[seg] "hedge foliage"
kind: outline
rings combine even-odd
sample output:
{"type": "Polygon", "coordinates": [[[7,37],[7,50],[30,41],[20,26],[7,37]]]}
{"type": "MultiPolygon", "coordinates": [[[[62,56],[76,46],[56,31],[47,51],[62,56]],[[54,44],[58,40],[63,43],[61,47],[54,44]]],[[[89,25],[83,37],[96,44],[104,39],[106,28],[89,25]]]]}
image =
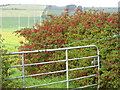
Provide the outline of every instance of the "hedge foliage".
{"type": "MultiPolygon", "coordinates": [[[[118,39],[119,35],[118,34],[119,30],[118,23],[118,13],[106,13],[102,11],[96,10],[91,10],[82,12],[80,9],[76,10],[75,14],[71,16],[68,15],[69,11],[70,10],[66,9],[64,14],[60,16],[47,15],[52,19],[43,21],[42,25],[37,24],[33,27],[21,29],[22,30],[17,30],[15,33],[25,38],[25,42],[21,41],[20,43],[23,44],[19,47],[19,51],[25,51],[47,49],[61,48],[66,47],[81,46],[93,44],[98,46],[100,51],[101,59],[100,80],[100,87],[103,88],[116,88],[120,87],[119,78],[120,60],[118,54],[119,54],[118,50],[120,49],[120,45],[118,43],[118,39]]],[[[49,61],[64,60],[65,58],[65,51],[57,51],[53,52],[47,52],[35,54],[25,54],[25,63],[36,63],[49,61]]],[[[61,62],[61,63],[48,64],[32,66],[26,67],[27,73],[27,74],[44,73],[44,72],[62,70],[66,68],[66,64],[65,62],[61,62]]],[[[88,48],[86,49],[70,50],[68,54],[70,59],[73,58],[83,57],[88,56],[92,56],[96,54],[96,49],[94,48],[88,48]]],[[[69,72],[70,75],[69,78],[73,78],[83,76],[90,75],[96,73],[97,73],[97,68],[94,68],[90,69],[74,71],[69,72]]],[[[70,61],[69,62],[69,68],[74,68],[88,66],[92,65],[91,62],[94,59],[82,59],[84,60],[70,61]]],[[[95,78],[87,78],[83,80],[75,81],[73,82],[75,83],[82,86],[83,85],[88,85],[97,82],[97,77],[93,77],[95,78]]],[[[49,75],[46,75],[42,76],[37,76],[34,78],[40,77],[46,78],[49,75]]],[[[58,73],[60,74],[55,74],[58,75],[62,75],[66,73],[58,73]]]]}

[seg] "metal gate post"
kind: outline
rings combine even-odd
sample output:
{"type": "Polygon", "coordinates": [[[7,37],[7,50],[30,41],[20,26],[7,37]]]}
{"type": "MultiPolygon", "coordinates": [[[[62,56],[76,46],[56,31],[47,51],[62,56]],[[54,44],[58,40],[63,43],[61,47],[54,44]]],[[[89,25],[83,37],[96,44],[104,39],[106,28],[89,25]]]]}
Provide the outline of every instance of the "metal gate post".
{"type": "Polygon", "coordinates": [[[24,53],[22,53],[22,88],[24,88],[24,53]]]}
{"type": "Polygon", "coordinates": [[[98,59],[98,90],[99,90],[100,86],[100,53],[98,47],[96,45],[97,49],[98,59]]]}
{"type": "Polygon", "coordinates": [[[69,81],[68,74],[68,50],[66,48],[66,76],[67,84],[67,88],[69,88],[69,82],[68,79],[69,81]]]}

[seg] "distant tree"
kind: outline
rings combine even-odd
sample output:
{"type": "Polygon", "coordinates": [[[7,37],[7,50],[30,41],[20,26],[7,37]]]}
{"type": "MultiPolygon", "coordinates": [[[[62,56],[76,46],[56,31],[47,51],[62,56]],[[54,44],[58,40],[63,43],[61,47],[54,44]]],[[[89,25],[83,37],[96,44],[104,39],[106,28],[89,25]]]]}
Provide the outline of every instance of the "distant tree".
{"type": "Polygon", "coordinates": [[[72,4],[71,5],[67,5],[66,8],[67,9],[69,9],[69,11],[73,11],[78,7],[76,5],[72,4]]]}
{"type": "Polygon", "coordinates": [[[48,10],[52,9],[52,5],[48,5],[46,8],[46,10],[48,10]]]}
{"type": "Polygon", "coordinates": [[[81,7],[80,5],[76,8],[82,10],[82,6],[81,7]]]}

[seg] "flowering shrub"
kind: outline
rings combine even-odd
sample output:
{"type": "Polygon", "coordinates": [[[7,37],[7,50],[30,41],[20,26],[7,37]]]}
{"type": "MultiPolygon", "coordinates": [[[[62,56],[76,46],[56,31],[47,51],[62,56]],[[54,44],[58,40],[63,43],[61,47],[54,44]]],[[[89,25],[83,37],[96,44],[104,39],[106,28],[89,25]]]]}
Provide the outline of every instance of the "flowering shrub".
{"type": "MultiPolygon", "coordinates": [[[[118,39],[119,35],[118,34],[119,30],[118,23],[118,13],[105,13],[102,11],[95,10],[91,10],[83,12],[78,9],[74,15],[70,16],[68,14],[68,9],[66,9],[64,14],[62,16],[58,16],[48,15],[51,19],[52,20],[45,20],[41,26],[39,25],[35,25],[34,27],[21,29],[22,30],[17,30],[15,33],[25,38],[26,42],[19,42],[23,45],[19,47],[20,52],[21,51],[25,51],[47,49],[59,48],[66,47],[71,46],[69,47],[76,46],[80,46],[94,44],[98,46],[100,50],[101,58],[101,70],[100,68],[101,79],[100,84],[102,88],[118,88],[120,84],[119,84],[118,80],[119,74],[119,60],[118,51],[120,47],[118,44],[118,39]],[[70,44],[73,43],[75,44],[70,44]]],[[[54,52],[48,52],[36,54],[25,54],[25,63],[35,63],[49,61],[64,60],[65,58],[64,51],[58,51],[54,52]]],[[[61,62],[61,63],[48,64],[32,66],[28,68],[26,66],[26,70],[28,70],[28,74],[41,73],[50,71],[54,71],[61,70],[65,69],[65,62],[61,62]]],[[[87,49],[83,49],[81,50],[73,50],[69,51],[68,56],[69,54],[69,58],[73,58],[85,56],[91,56],[96,54],[94,51],[96,51],[95,49],[90,49],[91,51],[87,51],[87,49]]],[[[89,75],[97,72],[97,68],[93,69],[82,70],[70,72],[70,78],[78,77],[83,76],[89,75]]],[[[87,59],[83,60],[71,61],[69,64],[69,68],[73,68],[86,66],[91,65],[90,63],[92,59],[87,59]]],[[[93,78],[91,78],[77,81],[73,82],[80,85],[88,85],[97,81],[97,77],[93,78]]],[[[39,77],[40,76],[36,76],[35,78],[39,77]]]]}

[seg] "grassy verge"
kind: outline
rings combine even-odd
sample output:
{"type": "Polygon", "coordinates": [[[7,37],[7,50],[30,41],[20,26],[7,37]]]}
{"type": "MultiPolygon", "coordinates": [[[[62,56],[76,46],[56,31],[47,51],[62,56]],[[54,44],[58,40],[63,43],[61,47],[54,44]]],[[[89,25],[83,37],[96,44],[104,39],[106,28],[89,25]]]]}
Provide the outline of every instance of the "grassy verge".
{"type": "MultiPolygon", "coordinates": [[[[36,78],[32,77],[25,78],[24,86],[27,87],[38,85],[50,83],[57,82],[61,81],[66,80],[66,76],[64,75],[59,76],[53,77],[54,76],[44,78],[44,79],[40,77],[36,78]]],[[[66,88],[66,82],[62,82],[64,83],[59,83],[55,84],[42,86],[36,87],[33,88],[66,88]]],[[[11,73],[13,74],[8,77],[10,78],[19,77],[19,74],[20,76],[22,72],[15,68],[14,69],[10,69],[9,72],[10,73],[11,73]]],[[[19,79],[13,80],[14,83],[17,83],[20,85],[17,85],[17,87],[22,88],[22,79],[17,80],[19,79]]],[[[81,86],[79,85],[74,84],[76,83],[71,82],[69,82],[69,87],[72,88],[76,88],[81,86]]],[[[13,85],[12,89],[14,87],[16,86],[13,86],[17,84],[13,84],[13,85]]]]}

